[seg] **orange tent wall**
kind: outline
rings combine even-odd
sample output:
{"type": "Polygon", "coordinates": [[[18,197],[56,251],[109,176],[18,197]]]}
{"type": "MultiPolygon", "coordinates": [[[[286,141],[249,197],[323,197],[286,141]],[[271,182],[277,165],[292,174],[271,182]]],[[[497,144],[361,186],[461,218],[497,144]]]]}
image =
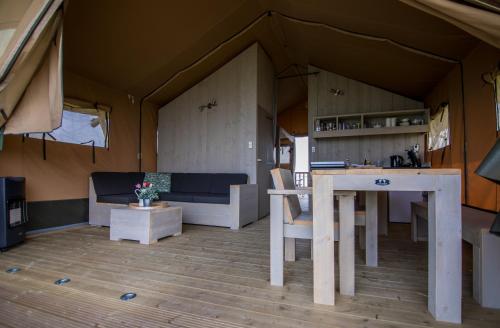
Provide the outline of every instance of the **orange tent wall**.
{"type": "MultiPolygon", "coordinates": [[[[66,200],[88,198],[88,183],[91,172],[98,171],[137,171],[139,166],[137,155],[139,151],[139,98],[132,103],[125,92],[119,91],[68,72],[64,72],[64,95],[92,102],[97,102],[111,106],[110,124],[109,149],[96,148],[96,164],[92,164],[92,148],[88,146],[46,141],[46,149],[47,159],[43,161],[42,150],[42,141],[38,139],[25,138],[24,143],[21,136],[13,136],[9,135],[5,137],[4,150],[0,152],[0,176],[26,176],[27,201],[66,200]]],[[[157,106],[146,103],[143,105],[142,126],[142,171],[156,171],[156,144],[157,106]]]]}
{"type": "Polygon", "coordinates": [[[433,167],[448,167],[459,168],[463,170],[463,188],[462,197],[464,204],[495,211],[500,210],[500,187],[474,173],[481,161],[494,144],[498,136],[496,129],[496,116],[492,86],[483,82],[481,75],[486,72],[492,71],[500,63],[500,50],[481,42],[477,47],[468,54],[463,61],[464,101],[462,100],[461,68],[459,64],[442,80],[433,89],[425,98],[426,106],[430,107],[432,111],[436,110],[440,103],[448,102],[450,106],[450,127],[451,131],[450,146],[444,149],[427,153],[427,159],[432,162],[433,167]],[[466,160],[465,162],[464,141],[466,145],[466,160]],[[464,171],[467,165],[467,172],[464,171]],[[467,192],[467,199],[464,197],[467,192]]]}

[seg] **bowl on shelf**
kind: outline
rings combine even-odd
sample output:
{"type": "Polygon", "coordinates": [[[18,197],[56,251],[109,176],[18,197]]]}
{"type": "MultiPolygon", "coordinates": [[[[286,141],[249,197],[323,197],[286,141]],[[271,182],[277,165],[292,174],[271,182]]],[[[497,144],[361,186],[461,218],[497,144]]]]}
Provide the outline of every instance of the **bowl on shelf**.
{"type": "Polygon", "coordinates": [[[413,118],[415,119],[411,120],[411,124],[414,125],[422,125],[423,123],[423,119],[419,118],[413,118]]]}
{"type": "Polygon", "coordinates": [[[411,123],[407,121],[405,122],[401,121],[399,124],[399,126],[409,126],[410,124],[411,123]]]}

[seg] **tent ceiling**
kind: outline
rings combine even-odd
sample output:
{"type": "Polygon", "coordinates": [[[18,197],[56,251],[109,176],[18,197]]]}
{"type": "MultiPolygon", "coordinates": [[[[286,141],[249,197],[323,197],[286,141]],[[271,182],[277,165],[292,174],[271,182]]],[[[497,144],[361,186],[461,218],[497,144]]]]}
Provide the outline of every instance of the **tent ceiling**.
{"type": "MultiPolygon", "coordinates": [[[[302,1],[282,0],[192,0],[176,1],[150,0],[146,1],[126,0],[70,0],[65,21],[65,68],[84,76],[126,91],[138,97],[147,95],[175,75],[168,83],[154,93],[148,100],[163,105],[214,71],[254,42],[259,42],[272,59],[278,72],[292,65],[312,65],[420,100],[452,67],[452,63],[408,51],[387,42],[374,41],[342,33],[327,27],[303,23],[308,20],[351,31],[390,39],[403,44],[445,57],[461,59],[475,46],[477,39],[449,23],[395,0],[359,0],[353,1],[331,0],[302,1]],[[229,41],[194,66],[190,66],[215,47],[229,39],[229,41]],[[182,74],[176,74],[186,67],[191,67],[182,74]],[[276,12],[268,18],[266,11],[276,12]],[[299,19],[294,21],[286,16],[299,19]]],[[[306,79],[295,78],[281,81],[278,102],[281,110],[305,98],[307,93],[306,79]]],[[[292,67],[287,71],[292,74],[303,70],[292,67]]]]}

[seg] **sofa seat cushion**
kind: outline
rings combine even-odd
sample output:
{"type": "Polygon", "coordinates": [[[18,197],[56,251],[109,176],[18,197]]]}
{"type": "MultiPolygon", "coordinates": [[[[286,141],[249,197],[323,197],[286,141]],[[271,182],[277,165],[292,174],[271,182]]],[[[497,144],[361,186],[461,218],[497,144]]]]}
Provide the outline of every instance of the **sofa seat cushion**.
{"type": "Polygon", "coordinates": [[[163,201],[167,201],[188,202],[193,202],[193,195],[192,193],[172,192],[168,193],[164,192],[160,192],[159,195],[159,200],[163,201]]]}
{"type": "Polygon", "coordinates": [[[122,204],[127,204],[131,203],[138,202],[137,197],[134,193],[130,193],[132,194],[122,194],[102,195],[98,195],[97,198],[97,202],[103,203],[122,204]]]}
{"type": "Polygon", "coordinates": [[[135,189],[135,185],[139,183],[143,184],[145,173],[143,172],[95,172],[91,174],[91,175],[96,195],[111,195],[128,194],[133,193],[135,189]]]}
{"type": "Polygon", "coordinates": [[[193,202],[196,203],[200,203],[219,204],[230,204],[230,196],[229,194],[225,194],[203,193],[196,193],[194,194],[193,195],[193,202]]]}
{"type": "Polygon", "coordinates": [[[230,185],[236,185],[247,184],[248,177],[247,174],[218,173],[216,174],[211,174],[210,181],[210,193],[215,194],[230,194],[230,185]]]}

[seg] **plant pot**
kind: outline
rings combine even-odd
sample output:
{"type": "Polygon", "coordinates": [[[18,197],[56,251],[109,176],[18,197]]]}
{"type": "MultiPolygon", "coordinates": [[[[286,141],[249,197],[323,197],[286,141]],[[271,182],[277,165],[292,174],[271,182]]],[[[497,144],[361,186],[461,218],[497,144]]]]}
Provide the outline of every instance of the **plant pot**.
{"type": "Polygon", "coordinates": [[[144,207],[144,200],[142,199],[138,199],[138,203],[139,207],[144,207]]]}
{"type": "Polygon", "coordinates": [[[152,202],[152,200],[150,199],[143,199],[143,203],[144,205],[142,206],[146,207],[150,207],[152,202]]]}

